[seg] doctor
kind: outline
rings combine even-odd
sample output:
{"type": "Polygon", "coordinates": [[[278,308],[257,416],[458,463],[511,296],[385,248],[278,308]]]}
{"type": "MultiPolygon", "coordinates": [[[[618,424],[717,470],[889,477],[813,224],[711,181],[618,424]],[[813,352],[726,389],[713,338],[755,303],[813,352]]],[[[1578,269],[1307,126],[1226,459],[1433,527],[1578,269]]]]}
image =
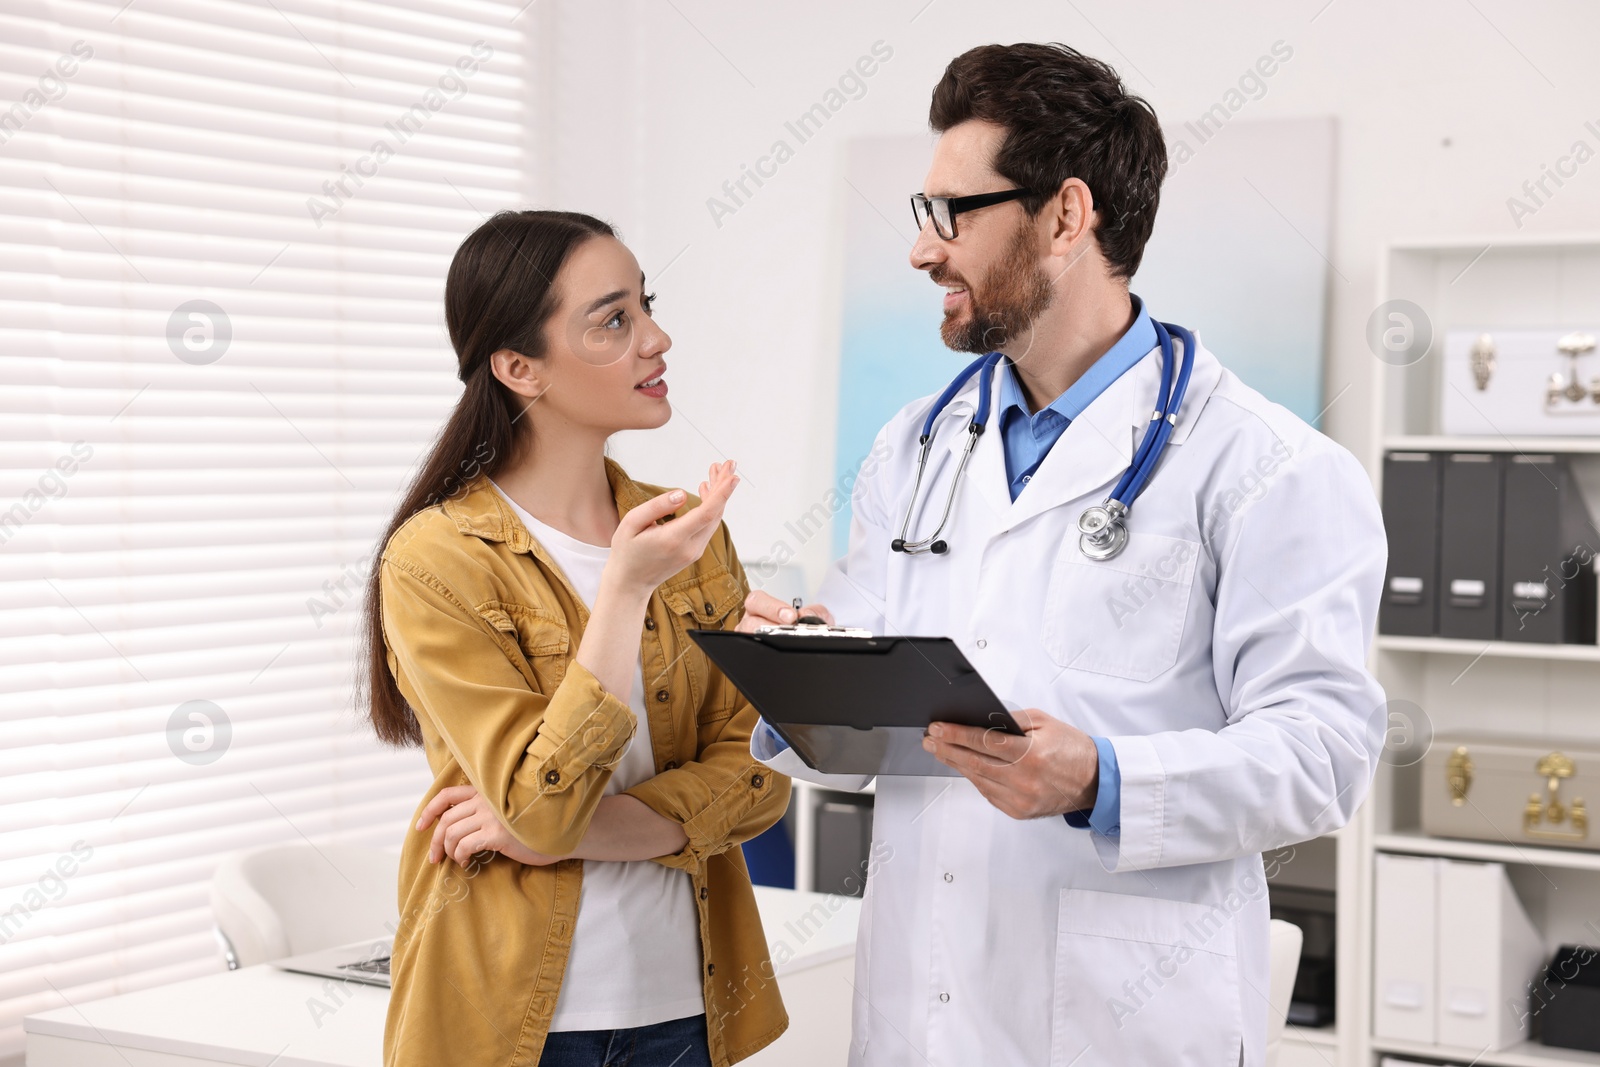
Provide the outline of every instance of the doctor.
{"type": "MultiPolygon", "coordinates": [[[[959,777],[885,777],[877,781],[872,862],[858,939],[852,1065],[1261,1065],[1268,1019],[1268,903],[1261,854],[1345,825],[1366,795],[1380,749],[1382,692],[1364,666],[1385,566],[1385,535],[1366,474],[1346,451],[1242,383],[1205,348],[1168,336],[1128,287],[1154,223],[1167,158],[1157,118],[1106,65],[1060,45],[978,47],[952,61],[933,94],[930,123],[940,136],[916,211],[921,227],[910,261],[945,289],[942,337],[956,351],[1004,354],[991,375],[973,374],[934,418],[922,485],[916,489],[921,433],[936,398],[914,400],[882,429],[874,453],[890,456],[855,483],[849,554],[830,569],[813,611],[886,634],[950,635],[1000,696],[1020,707],[1025,738],[936,723],[923,743],[959,777]],[[1170,399],[1188,354],[1192,373],[1152,472],[1126,513],[1126,542],[1106,559],[1103,506],[1135,463],[1153,414],[1170,399]],[[969,439],[974,446],[945,527],[933,537],[969,439]],[[967,432],[987,405],[986,433],[967,432]]],[[[867,782],[813,773],[763,723],[752,739],[753,754],[785,774],[852,789],[867,782]]],[[[757,592],[743,628],[794,620],[793,610],[757,592]]]]}

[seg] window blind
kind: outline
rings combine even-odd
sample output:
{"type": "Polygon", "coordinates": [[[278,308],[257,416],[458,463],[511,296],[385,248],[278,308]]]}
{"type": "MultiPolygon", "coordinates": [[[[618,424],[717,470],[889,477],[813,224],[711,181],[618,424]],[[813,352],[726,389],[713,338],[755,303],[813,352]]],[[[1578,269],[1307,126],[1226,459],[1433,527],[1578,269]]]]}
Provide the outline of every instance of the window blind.
{"type": "Polygon", "coordinates": [[[394,501],[459,391],[442,319],[442,279],[455,245],[490,212],[519,203],[527,190],[525,39],[519,4],[475,0],[8,0],[0,17],[0,1059],[21,1052],[23,1015],[221,969],[207,894],[217,857],[230,850],[280,842],[398,844],[428,776],[420,753],[388,751],[372,739],[351,695],[365,569],[394,501]]]}

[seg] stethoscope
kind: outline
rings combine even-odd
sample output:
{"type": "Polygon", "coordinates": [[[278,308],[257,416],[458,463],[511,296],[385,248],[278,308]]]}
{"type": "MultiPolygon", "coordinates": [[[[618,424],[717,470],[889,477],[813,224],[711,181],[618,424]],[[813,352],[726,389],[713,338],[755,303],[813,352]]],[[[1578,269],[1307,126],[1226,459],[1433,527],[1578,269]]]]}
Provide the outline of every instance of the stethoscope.
{"type": "MultiPolygon", "coordinates": [[[[964,368],[935,400],[922,426],[917,471],[899,537],[890,543],[893,552],[946,554],[949,542],[941,538],[950,518],[962,477],[990,414],[993,374],[1003,356],[997,352],[984,355],[964,368]],[[937,529],[929,536],[918,540],[907,539],[933,441],[933,427],[938,417],[974,374],[978,375],[978,409],[967,425],[967,436],[937,529]]],[[[1133,504],[1149,480],[1173,432],[1192,371],[1196,344],[1192,332],[1178,325],[1153,321],[1162,354],[1160,391],[1161,405],[1155,409],[1132,462],[1104,502],[1085,509],[1078,521],[1080,549],[1086,557],[1098,561],[1109,560],[1122,552],[1128,541],[1127,518],[1133,504]],[[1174,379],[1174,334],[1182,344],[1181,364],[1174,379]]]]}

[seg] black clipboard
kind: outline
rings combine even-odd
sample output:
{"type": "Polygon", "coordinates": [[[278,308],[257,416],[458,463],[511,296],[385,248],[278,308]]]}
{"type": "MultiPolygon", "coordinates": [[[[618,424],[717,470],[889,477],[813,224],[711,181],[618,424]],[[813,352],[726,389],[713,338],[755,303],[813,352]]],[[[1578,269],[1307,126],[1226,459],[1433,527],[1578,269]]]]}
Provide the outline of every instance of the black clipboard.
{"type": "Polygon", "coordinates": [[[997,729],[1019,736],[1024,732],[954,642],[946,637],[857,637],[691,630],[689,635],[810,768],[829,774],[952,776],[959,774],[924,751],[920,744],[928,724],[937,721],[997,729]]]}

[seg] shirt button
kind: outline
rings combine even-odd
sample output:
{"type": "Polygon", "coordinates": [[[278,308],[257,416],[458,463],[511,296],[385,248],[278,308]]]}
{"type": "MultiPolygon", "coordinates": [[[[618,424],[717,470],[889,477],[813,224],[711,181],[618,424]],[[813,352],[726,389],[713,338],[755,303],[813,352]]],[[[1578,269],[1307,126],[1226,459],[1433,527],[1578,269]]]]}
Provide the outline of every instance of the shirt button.
{"type": "Polygon", "coordinates": [[[545,781],[549,784],[554,785],[559,783],[560,775],[557,770],[552,769],[547,772],[545,776],[545,781]]]}
{"type": "Polygon", "coordinates": [[[706,900],[709,895],[708,887],[702,886],[699,891],[699,896],[701,900],[706,900]]]}
{"type": "Polygon", "coordinates": [[[655,696],[656,701],[664,703],[670,698],[667,690],[658,690],[655,696]]]}
{"type": "Polygon", "coordinates": [[[763,776],[759,774],[752,775],[750,782],[751,786],[755,788],[760,788],[763,784],[764,780],[763,776]]]}
{"type": "Polygon", "coordinates": [[[976,647],[980,649],[984,649],[987,647],[987,643],[986,639],[978,639],[976,642],[976,647]]]}
{"type": "Polygon", "coordinates": [[[704,613],[709,616],[714,611],[710,602],[705,602],[703,606],[704,613]]]}
{"type": "Polygon", "coordinates": [[[655,630],[656,626],[653,619],[647,617],[644,623],[645,629],[651,631],[655,630]]]}
{"type": "Polygon", "coordinates": [[[945,882],[949,883],[953,882],[953,874],[947,871],[943,876],[945,882]]]}
{"type": "Polygon", "coordinates": [[[714,975],[714,971],[715,967],[713,963],[707,965],[707,972],[708,976],[714,975]]]}
{"type": "Polygon", "coordinates": [[[666,770],[670,770],[675,769],[678,765],[676,760],[670,760],[665,763],[664,768],[666,770]]]}
{"type": "Polygon", "coordinates": [[[950,995],[946,992],[940,992],[939,997],[940,1001],[946,1003],[950,1000],[950,995]]]}

